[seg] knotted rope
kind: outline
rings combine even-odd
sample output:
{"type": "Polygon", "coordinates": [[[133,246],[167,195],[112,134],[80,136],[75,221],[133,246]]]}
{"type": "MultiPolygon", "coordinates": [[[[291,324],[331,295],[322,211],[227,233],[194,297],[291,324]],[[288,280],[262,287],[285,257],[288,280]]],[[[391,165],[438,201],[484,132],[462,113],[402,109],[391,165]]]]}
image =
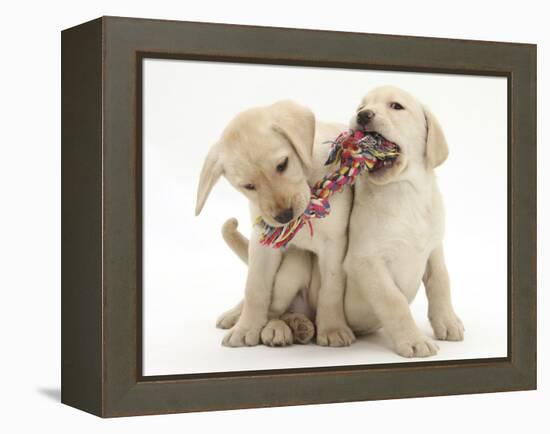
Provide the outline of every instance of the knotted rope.
{"type": "Polygon", "coordinates": [[[260,215],[255,223],[261,227],[260,244],[277,248],[284,248],[305,224],[309,225],[310,235],[313,236],[312,218],[324,218],[331,212],[329,198],[335,193],[343,190],[345,186],[354,184],[360,173],[372,171],[384,166],[384,161],[393,161],[399,156],[399,147],[386,139],[378,133],[349,130],[341,133],[332,143],[331,151],[325,165],[331,165],[339,160],[340,166],[311,187],[311,199],[304,213],[284,226],[274,227],[266,223],[260,215]]]}

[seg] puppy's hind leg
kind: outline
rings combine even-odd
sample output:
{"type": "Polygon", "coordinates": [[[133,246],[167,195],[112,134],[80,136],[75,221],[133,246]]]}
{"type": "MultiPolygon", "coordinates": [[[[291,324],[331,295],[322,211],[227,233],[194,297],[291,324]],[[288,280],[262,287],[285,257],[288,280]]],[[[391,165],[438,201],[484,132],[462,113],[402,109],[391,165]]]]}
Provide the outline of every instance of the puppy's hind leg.
{"type": "Polygon", "coordinates": [[[313,320],[315,319],[317,302],[320,285],[320,275],[317,257],[311,253],[311,276],[307,290],[303,290],[296,296],[287,312],[281,318],[292,329],[295,343],[304,345],[312,341],[315,336],[316,330],[313,320]]]}
{"type": "Polygon", "coordinates": [[[284,255],[283,260],[275,277],[275,281],[269,314],[271,319],[262,332],[262,344],[270,346],[285,346],[294,343],[308,343],[313,336],[314,328],[312,323],[305,315],[287,312],[300,290],[308,287],[311,276],[311,253],[291,247],[284,255]]]}
{"type": "Polygon", "coordinates": [[[222,329],[229,329],[234,326],[237,322],[240,316],[242,311],[243,301],[240,301],[238,304],[218,317],[216,324],[216,327],[222,329]]]}
{"type": "Polygon", "coordinates": [[[309,252],[299,249],[290,247],[285,253],[284,257],[275,279],[273,294],[270,309],[270,318],[278,318],[287,311],[296,297],[300,290],[308,287],[310,282],[311,276],[312,256],[309,252]]]}

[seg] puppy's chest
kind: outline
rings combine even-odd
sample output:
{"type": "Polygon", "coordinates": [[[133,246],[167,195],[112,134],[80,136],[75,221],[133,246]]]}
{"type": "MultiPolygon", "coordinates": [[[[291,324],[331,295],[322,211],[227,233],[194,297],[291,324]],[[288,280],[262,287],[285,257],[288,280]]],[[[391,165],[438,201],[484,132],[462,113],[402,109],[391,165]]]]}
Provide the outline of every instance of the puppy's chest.
{"type": "Polygon", "coordinates": [[[327,243],[337,243],[341,242],[345,244],[347,220],[335,213],[328,216],[322,219],[311,219],[311,228],[307,223],[296,236],[292,242],[293,246],[320,254],[325,249],[327,243]]]}
{"type": "Polygon", "coordinates": [[[406,186],[391,186],[384,188],[367,188],[358,186],[352,219],[352,238],[349,242],[353,242],[353,236],[357,234],[357,242],[362,243],[362,248],[373,254],[377,254],[385,252],[392,256],[404,254],[423,255],[434,248],[441,241],[443,234],[443,221],[440,200],[435,195],[417,191],[406,186]]]}

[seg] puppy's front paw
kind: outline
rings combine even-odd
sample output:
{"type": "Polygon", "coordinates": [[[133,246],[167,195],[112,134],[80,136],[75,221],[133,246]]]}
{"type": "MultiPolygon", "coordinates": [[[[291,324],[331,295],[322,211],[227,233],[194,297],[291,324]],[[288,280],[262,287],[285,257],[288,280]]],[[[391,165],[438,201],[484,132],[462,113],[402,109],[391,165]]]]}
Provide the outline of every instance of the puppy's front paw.
{"type": "Polygon", "coordinates": [[[236,324],[225,336],[222,342],[224,346],[232,347],[253,346],[258,345],[260,341],[260,334],[262,327],[246,327],[236,324]]]}
{"type": "Polygon", "coordinates": [[[430,314],[429,317],[436,338],[440,340],[455,341],[462,341],[464,338],[464,332],[465,330],[462,322],[458,316],[453,312],[444,313],[430,314]]]}
{"type": "Polygon", "coordinates": [[[341,325],[336,327],[324,327],[318,326],[317,331],[317,344],[322,346],[339,347],[348,346],[352,344],[355,340],[355,336],[352,330],[346,325],[341,325]]]}
{"type": "Polygon", "coordinates": [[[293,336],[292,331],[288,325],[284,321],[277,319],[275,319],[268,322],[261,332],[261,340],[264,345],[271,346],[287,346],[293,344],[293,336]]]}
{"type": "Polygon", "coordinates": [[[229,329],[233,327],[237,323],[240,316],[240,310],[232,309],[225,312],[219,316],[216,323],[216,327],[222,329],[229,329]]]}
{"type": "Polygon", "coordinates": [[[395,343],[396,352],[400,355],[404,357],[410,358],[415,357],[426,357],[436,355],[439,349],[436,343],[427,337],[422,335],[419,335],[411,339],[407,339],[395,343]]]}

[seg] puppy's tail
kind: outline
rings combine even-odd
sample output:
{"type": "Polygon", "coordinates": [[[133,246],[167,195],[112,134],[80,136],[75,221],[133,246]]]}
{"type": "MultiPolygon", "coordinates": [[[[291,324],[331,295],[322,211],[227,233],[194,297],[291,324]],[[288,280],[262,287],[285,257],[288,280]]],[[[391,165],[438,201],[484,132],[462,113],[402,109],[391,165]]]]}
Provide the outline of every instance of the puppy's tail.
{"type": "Polygon", "coordinates": [[[222,235],[226,243],[241,260],[246,264],[248,264],[248,252],[249,240],[238,231],[238,220],[235,218],[230,218],[223,224],[222,229],[222,235]]]}

